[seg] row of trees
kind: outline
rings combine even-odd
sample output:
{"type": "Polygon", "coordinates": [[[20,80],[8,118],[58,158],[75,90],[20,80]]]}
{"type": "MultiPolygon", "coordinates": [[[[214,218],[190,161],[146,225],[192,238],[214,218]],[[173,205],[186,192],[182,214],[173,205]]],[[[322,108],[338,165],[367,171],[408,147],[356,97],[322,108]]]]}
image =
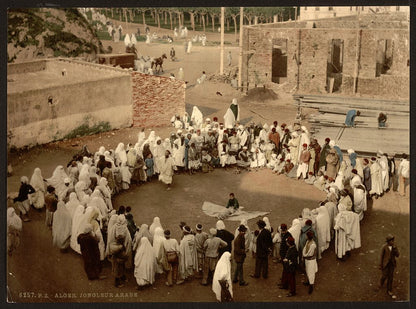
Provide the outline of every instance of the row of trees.
{"type": "MultiPolygon", "coordinates": [[[[190,23],[190,28],[195,31],[197,24],[205,33],[207,28],[211,26],[212,32],[216,32],[216,28],[220,23],[221,7],[215,7],[144,7],[142,8],[104,8],[100,11],[107,16],[127,22],[140,22],[146,25],[146,20],[150,17],[152,21],[158,27],[169,28],[179,27],[190,23]]],[[[286,21],[290,19],[294,19],[298,11],[293,7],[244,7],[244,24],[270,23],[275,20],[280,21],[286,21]]],[[[226,7],[225,12],[225,31],[230,31],[230,28],[234,28],[235,35],[236,37],[240,18],[240,7],[226,7]]]]}

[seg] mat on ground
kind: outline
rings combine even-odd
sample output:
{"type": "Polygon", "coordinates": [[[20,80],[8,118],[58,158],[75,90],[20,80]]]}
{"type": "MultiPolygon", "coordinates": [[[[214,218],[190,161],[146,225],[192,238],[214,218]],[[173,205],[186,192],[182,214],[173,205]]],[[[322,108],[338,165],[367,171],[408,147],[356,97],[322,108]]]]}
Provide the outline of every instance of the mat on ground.
{"type": "Polygon", "coordinates": [[[203,212],[207,215],[213,217],[223,220],[237,221],[241,221],[243,219],[249,220],[258,217],[262,217],[270,213],[269,212],[253,211],[246,211],[241,209],[245,208],[240,206],[236,212],[230,214],[230,210],[224,206],[218,205],[204,200],[202,207],[203,212]]]}

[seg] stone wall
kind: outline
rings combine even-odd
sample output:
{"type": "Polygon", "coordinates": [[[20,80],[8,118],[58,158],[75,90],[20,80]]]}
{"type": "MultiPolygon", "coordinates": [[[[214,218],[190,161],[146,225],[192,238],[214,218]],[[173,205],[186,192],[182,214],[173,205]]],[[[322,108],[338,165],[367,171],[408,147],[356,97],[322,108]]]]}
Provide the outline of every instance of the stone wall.
{"type": "Polygon", "coordinates": [[[287,40],[287,70],[286,89],[294,89],[298,86],[298,91],[303,93],[322,94],[328,93],[327,87],[327,63],[330,56],[331,44],[333,39],[342,39],[344,44],[342,82],[340,93],[347,95],[353,94],[352,80],[355,75],[357,64],[357,42],[359,42],[359,52],[360,58],[358,68],[358,76],[357,91],[359,95],[365,95],[400,98],[409,98],[409,67],[407,66],[409,57],[409,30],[397,29],[341,29],[319,28],[310,29],[290,28],[276,28],[254,27],[244,27],[244,56],[242,72],[243,76],[243,86],[250,89],[256,86],[271,85],[271,79],[273,39],[283,38],[287,40]],[[390,39],[394,41],[393,62],[389,75],[376,76],[376,57],[377,41],[381,39],[390,39]],[[397,78],[401,82],[393,82],[394,90],[386,86],[387,80],[397,78]]]}
{"type": "MultiPolygon", "coordinates": [[[[81,126],[93,127],[102,124],[106,124],[113,128],[129,127],[132,123],[132,92],[131,77],[128,71],[115,75],[109,72],[109,77],[105,78],[107,70],[103,70],[99,80],[92,78],[88,81],[76,82],[76,77],[67,83],[50,87],[45,87],[24,91],[15,91],[8,93],[7,104],[7,122],[9,137],[8,144],[16,147],[31,146],[46,143],[63,138],[81,126]]],[[[34,66],[24,63],[20,69],[15,66],[15,72],[22,72],[34,66]]],[[[84,70],[93,70],[95,66],[90,66],[86,62],[84,70]]],[[[67,62],[65,66],[70,70],[71,63],[67,62]]]]}
{"type": "Polygon", "coordinates": [[[174,114],[183,115],[185,112],[185,84],[183,81],[173,80],[167,77],[149,75],[136,72],[132,72],[133,98],[133,125],[139,127],[154,127],[170,125],[170,120],[174,114]]]}

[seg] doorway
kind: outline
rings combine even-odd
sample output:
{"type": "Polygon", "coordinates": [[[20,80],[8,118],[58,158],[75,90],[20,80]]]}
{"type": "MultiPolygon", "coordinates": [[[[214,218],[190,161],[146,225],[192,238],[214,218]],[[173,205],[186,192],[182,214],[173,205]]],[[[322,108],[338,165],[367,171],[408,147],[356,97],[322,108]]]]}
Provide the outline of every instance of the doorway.
{"type": "Polygon", "coordinates": [[[332,39],[330,42],[330,51],[328,56],[327,67],[327,89],[329,93],[336,92],[341,90],[342,81],[343,65],[344,45],[344,41],[340,39],[332,39]]]}
{"type": "Polygon", "coordinates": [[[272,82],[280,84],[286,81],[287,75],[287,39],[273,39],[272,60],[272,82]]]}

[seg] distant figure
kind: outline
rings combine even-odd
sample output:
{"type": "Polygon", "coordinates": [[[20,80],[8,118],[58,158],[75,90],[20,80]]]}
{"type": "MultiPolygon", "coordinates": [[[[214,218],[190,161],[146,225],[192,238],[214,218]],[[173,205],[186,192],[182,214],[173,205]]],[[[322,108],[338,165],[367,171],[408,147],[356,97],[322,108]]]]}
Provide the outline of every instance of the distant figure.
{"type": "Polygon", "coordinates": [[[176,57],[176,53],[174,47],[172,47],[170,51],[170,55],[171,61],[175,61],[176,57]]]}
{"type": "Polygon", "coordinates": [[[178,80],[184,80],[184,73],[183,68],[179,68],[179,70],[177,76],[178,80]]]}
{"type": "Polygon", "coordinates": [[[205,71],[203,71],[201,77],[197,79],[197,83],[199,84],[203,83],[206,79],[206,76],[205,71]]]}
{"type": "Polygon", "coordinates": [[[349,110],[346,115],[345,124],[348,127],[355,127],[355,118],[356,116],[360,116],[360,111],[356,110],[349,110]]]}
{"type": "Polygon", "coordinates": [[[201,40],[203,46],[207,45],[206,44],[206,41],[207,39],[205,34],[203,34],[201,40]]]}
{"type": "Polygon", "coordinates": [[[148,34],[150,33],[150,29],[146,24],[145,26],[145,33],[148,34]]]}
{"type": "Polygon", "coordinates": [[[224,116],[224,124],[226,129],[230,129],[234,127],[235,123],[239,121],[240,119],[240,112],[236,97],[232,101],[232,103],[229,108],[228,108],[226,113],[224,116]]]}
{"type": "Polygon", "coordinates": [[[192,45],[192,41],[190,40],[188,40],[187,49],[186,53],[187,52],[189,55],[191,53],[192,45]]]}
{"type": "Polygon", "coordinates": [[[178,32],[176,26],[174,29],[174,36],[175,38],[178,37],[178,32]]]}
{"type": "Polygon", "coordinates": [[[386,126],[387,119],[387,115],[381,112],[380,114],[379,112],[378,121],[378,128],[385,128],[386,126]]]}
{"type": "Polygon", "coordinates": [[[123,29],[121,25],[119,25],[118,29],[119,35],[120,40],[122,37],[122,31],[123,29]]]}
{"type": "Polygon", "coordinates": [[[169,77],[171,80],[175,80],[175,75],[172,73],[170,73],[170,77],[169,77]]]}
{"type": "Polygon", "coordinates": [[[185,41],[185,51],[184,49],[185,53],[187,53],[188,47],[189,42],[187,41],[185,41]]]}
{"type": "Polygon", "coordinates": [[[150,36],[148,33],[146,36],[146,44],[150,44],[150,36]]]}
{"type": "Polygon", "coordinates": [[[227,56],[228,66],[231,66],[232,60],[232,58],[231,51],[229,51],[227,56]]]}
{"type": "Polygon", "coordinates": [[[141,33],[140,34],[140,29],[138,26],[137,31],[137,36],[140,37],[141,33]]]}

